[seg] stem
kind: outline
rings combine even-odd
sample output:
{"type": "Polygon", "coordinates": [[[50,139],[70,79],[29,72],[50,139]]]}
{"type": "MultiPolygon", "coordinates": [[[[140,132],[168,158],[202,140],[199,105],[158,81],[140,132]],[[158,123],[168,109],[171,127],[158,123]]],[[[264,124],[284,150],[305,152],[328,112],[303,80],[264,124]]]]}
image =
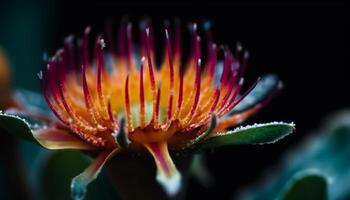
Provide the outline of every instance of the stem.
{"type": "Polygon", "coordinates": [[[193,156],[191,155],[172,156],[175,164],[177,168],[183,177],[181,189],[177,195],[170,197],[166,194],[156,179],[156,165],[153,158],[149,155],[142,154],[141,156],[131,152],[122,152],[110,160],[107,167],[108,172],[120,197],[125,200],[136,200],[140,199],[147,200],[181,200],[185,199],[186,190],[188,183],[189,171],[193,156]]]}

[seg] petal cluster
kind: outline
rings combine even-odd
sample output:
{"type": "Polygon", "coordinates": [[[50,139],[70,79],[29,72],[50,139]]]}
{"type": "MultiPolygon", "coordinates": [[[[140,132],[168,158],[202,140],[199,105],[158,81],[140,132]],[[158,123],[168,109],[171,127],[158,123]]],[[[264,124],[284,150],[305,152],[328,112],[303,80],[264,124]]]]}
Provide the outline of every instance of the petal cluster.
{"type": "MultiPolygon", "coordinates": [[[[132,23],[122,23],[119,32],[116,43],[110,33],[106,34],[107,44],[102,35],[98,35],[93,44],[95,48],[90,48],[90,27],[86,29],[82,38],[75,41],[71,36],[66,39],[63,48],[58,50],[56,54],[47,61],[46,65],[39,75],[42,81],[42,86],[45,99],[52,111],[63,125],[59,129],[69,130],[69,135],[76,136],[91,148],[105,150],[111,152],[124,147],[118,138],[122,134],[136,146],[144,146],[154,158],[158,170],[157,179],[164,187],[169,194],[175,194],[179,188],[181,178],[169,154],[168,149],[183,149],[207,137],[211,137],[231,126],[238,124],[265,105],[269,98],[252,105],[246,102],[251,107],[236,113],[235,108],[254,88],[258,82],[252,85],[245,93],[241,94],[241,89],[243,82],[243,77],[247,63],[248,53],[243,51],[240,45],[232,52],[227,46],[219,46],[212,41],[210,29],[206,29],[206,39],[202,40],[198,33],[196,24],[190,24],[190,45],[191,49],[189,55],[184,55],[181,40],[181,28],[178,24],[172,29],[169,25],[165,26],[162,38],[154,38],[153,29],[150,24],[143,22],[140,30],[139,45],[134,45],[132,23]],[[162,56],[162,62],[158,65],[155,58],[155,41],[164,40],[164,52],[162,56]],[[126,120],[125,126],[120,122],[126,120]]],[[[274,85],[272,90],[276,91],[279,87],[274,85]]]]}

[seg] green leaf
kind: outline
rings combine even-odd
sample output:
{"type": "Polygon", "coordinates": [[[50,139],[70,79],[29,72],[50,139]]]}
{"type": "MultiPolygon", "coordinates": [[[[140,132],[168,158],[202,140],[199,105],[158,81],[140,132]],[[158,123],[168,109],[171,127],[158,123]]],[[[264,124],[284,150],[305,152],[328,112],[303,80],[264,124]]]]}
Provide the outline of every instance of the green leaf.
{"type": "Polygon", "coordinates": [[[40,122],[30,118],[29,116],[20,116],[8,114],[0,112],[0,129],[5,130],[8,134],[13,134],[21,138],[31,141],[35,141],[35,140],[32,134],[32,130],[30,129],[35,129],[41,127],[43,124],[40,122]]]}
{"type": "MultiPolygon", "coordinates": [[[[77,151],[67,150],[62,150],[60,151],[56,151],[49,156],[42,165],[42,169],[40,175],[40,181],[39,185],[40,191],[42,195],[42,199],[58,200],[67,199],[71,199],[70,187],[71,181],[74,177],[86,168],[89,164],[88,158],[81,153],[77,151]]],[[[96,181],[90,184],[85,200],[94,199],[118,199],[109,181],[103,176],[99,176],[96,181]]]]}
{"type": "Polygon", "coordinates": [[[231,145],[254,144],[266,144],[273,143],[292,133],[295,129],[295,125],[293,123],[273,122],[272,123],[258,124],[242,127],[236,128],[235,130],[217,134],[206,139],[202,144],[202,148],[210,148],[220,146],[231,145]]]}
{"type": "Polygon", "coordinates": [[[267,177],[254,187],[248,188],[241,196],[243,200],[249,200],[272,199],[281,198],[280,194],[283,194],[284,186],[298,174],[311,169],[320,173],[328,180],[332,180],[328,186],[328,196],[331,200],[335,199],[340,200],[350,199],[350,135],[350,111],[338,113],[325,122],[324,125],[298,146],[287,154],[277,169],[269,171],[274,172],[267,177]]]}
{"type": "Polygon", "coordinates": [[[327,182],[325,177],[321,175],[316,173],[308,172],[304,173],[298,174],[287,184],[285,191],[283,195],[282,200],[295,200],[299,199],[318,200],[324,200],[328,199],[327,196],[328,195],[327,188],[327,182]]]}
{"type": "Polygon", "coordinates": [[[193,160],[191,164],[190,172],[195,179],[203,186],[207,188],[208,188],[214,185],[214,178],[208,169],[204,154],[195,154],[193,160]]]}
{"type": "Polygon", "coordinates": [[[4,113],[0,113],[0,129],[5,130],[7,133],[12,134],[29,141],[36,141],[42,146],[48,149],[54,150],[61,149],[78,149],[82,150],[95,149],[92,145],[90,145],[82,140],[67,129],[59,129],[55,127],[50,127],[44,123],[39,121],[36,121],[30,116],[19,113],[16,113],[16,115],[4,113]]]}

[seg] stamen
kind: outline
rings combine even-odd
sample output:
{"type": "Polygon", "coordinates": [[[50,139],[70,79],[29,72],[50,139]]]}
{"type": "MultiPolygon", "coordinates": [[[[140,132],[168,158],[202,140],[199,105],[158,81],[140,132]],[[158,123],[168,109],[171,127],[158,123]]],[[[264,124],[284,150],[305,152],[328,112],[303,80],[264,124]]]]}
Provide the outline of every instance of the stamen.
{"type": "Polygon", "coordinates": [[[204,113],[199,117],[200,121],[198,122],[196,127],[198,127],[208,122],[206,121],[211,117],[214,112],[217,105],[219,101],[220,95],[221,86],[219,84],[215,89],[215,90],[210,100],[209,99],[208,105],[212,104],[209,110],[209,112],[204,113]]]}
{"type": "Polygon", "coordinates": [[[215,91],[214,98],[214,100],[210,109],[210,113],[214,112],[215,109],[218,103],[218,102],[220,95],[220,87],[218,86],[215,91]]]}
{"type": "Polygon", "coordinates": [[[198,106],[200,94],[201,76],[200,78],[201,72],[201,61],[202,60],[198,59],[196,70],[195,87],[196,90],[194,99],[191,110],[187,116],[185,122],[188,123],[193,117],[198,106]]]}
{"type": "Polygon", "coordinates": [[[145,111],[145,105],[144,88],[143,71],[144,64],[145,58],[146,57],[142,57],[141,62],[139,78],[140,76],[140,97],[139,95],[140,101],[140,123],[142,128],[146,126],[145,111]]]}
{"type": "Polygon", "coordinates": [[[210,61],[209,70],[209,76],[211,81],[213,80],[217,64],[217,52],[218,54],[217,46],[216,44],[212,44],[211,50],[209,54],[209,63],[210,61]]]}
{"type": "Polygon", "coordinates": [[[68,125],[69,125],[68,121],[66,121],[64,117],[57,111],[61,110],[59,109],[53,105],[53,103],[49,95],[47,85],[48,84],[47,81],[45,74],[46,74],[44,69],[43,75],[42,75],[43,77],[40,82],[41,90],[42,88],[43,94],[45,99],[48,104],[49,108],[52,110],[55,115],[63,124],[68,125]]]}
{"type": "Polygon", "coordinates": [[[127,120],[127,124],[128,132],[132,132],[133,128],[132,121],[132,117],[130,105],[129,88],[129,75],[127,75],[125,85],[125,107],[127,120]]]}
{"type": "Polygon", "coordinates": [[[193,59],[192,61],[194,62],[195,66],[198,59],[199,59],[201,55],[200,54],[200,38],[197,33],[197,25],[196,23],[192,23],[190,27],[192,34],[192,47],[191,58],[193,59]]]}
{"type": "Polygon", "coordinates": [[[229,100],[232,93],[236,93],[238,91],[237,87],[234,87],[234,81],[236,80],[232,79],[231,79],[228,84],[228,86],[226,86],[226,92],[221,101],[220,104],[219,109],[218,107],[219,112],[224,108],[225,108],[229,101],[227,100],[229,100]]]}
{"type": "Polygon", "coordinates": [[[156,108],[154,113],[153,124],[154,122],[154,127],[158,127],[159,125],[159,119],[160,103],[161,89],[160,85],[158,88],[157,95],[156,104],[156,108]]]}
{"type": "Polygon", "coordinates": [[[92,110],[92,105],[91,96],[88,86],[86,76],[86,69],[85,65],[82,65],[82,80],[83,90],[85,102],[86,107],[90,110],[91,108],[92,110]]]}
{"type": "Polygon", "coordinates": [[[73,116],[73,113],[67,102],[63,91],[64,89],[64,82],[63,78],[65,73],[64,70],[64,66],[62,66],[62,64],[59,66],[61,70],[58,70],[62,73],[58,73],[59,78],[58,87],[58,93],[60,98],[67,113],[71,118],[75,118],[73,116]]]}
{"type": "Polygon", "coordinates": [[[238,100],[232,99],[233,100],[226,110],[227,111],[232,109],[244,99],[256,86],[261,79],[259,76],[258,80],[255,81],[253,85],[249,87],[249,88],[238,100]]]}
{"type": "Polygon", "coordinates": [[[229,89],[228,89],[226,94],[224,98],[221,102],[221,104],[217,110],[218,115],[223,114],[228,106],[232,103],[231,102],[235,100],[240,91],[244,81],[241,79],[239,83],[235,85],[235,81],[232,77],[230,86],[229,84],[229,89]]]}
{"type": "Polygon", "coordinates": [[[226,83],[227,83],[231,73],[231,64],[230,66],[231,62],[230,53],[228,49],[226,47],[224,51],[225,57],[224,62],[224,66],[220,81],[222,85],[226,85],[226,83]]]}
{"type": "Polygon", "coordinates": [[[149,73],[151,83],[151,87],[153,96],[153,119],[156,119],[156,111],[155,113],[156,107],[156,101],[157,95],[155,81],[152,62],[151,50],[150,43],[151,41],[149,32],[149,28],[146,28],[146,50],[148,63],[149,73]]]}
{"type": "MultiPolygon", "coordinates": [[[[200,37],[198,36],[196,36],[195,41],[195,47],[194,51],[195,50],[194,54],[194,58],[195,60],[193,61],[196,61],[201,58],[200,45],[200,37]]],[[[197,35],[196,31],[195,34],[197,35]]]]}
{"type": "Polygon", "coordinates": [[[171,45],[168,31],[169,30],[165,29],[166,41],[166,47],[168,56],[170,72],[170,80],[169,97],[168,109],[167,116],[168,120],[170,120],[172,116],[172,106],[173,102],[174,88],[174,70],[172,54],[171,49],[171,45]]]}
{"type": "MultiPolygon", "coordinates": [[[[106,79],[107,73],[104,64],[103,49],[105,46],[102,36],[99,36],[96,43],[96,47],[97,63],[97,91],[99,99],[99,102],[104,111],[107,111],[108,109],[106,105],[105,99],[102,88],[102,74],[106,79]]],[[[106,113],[101,115],[104,117],[107,117],[104,115],[108,113],[105,112],[106,113]]]]}
{"type": "Polygon", "coordinates": [[[183,97],[183,81],[184,77],[183,72],[180,68],[179,73],[179,91],[178,95],[177,110],[175,115],[174,118],[177,118],[180,112],[182,107],[183,97]]]}
{"type": "MultiPolygon", "coordinates": [[[[139,35],[140,43],[140,54],[141,56],[145,56],[147,55],[146,50],[146,35],[145,31],[140,31],[139,35]]],[[[145,30],[146,28],[146,27],[143,21],[141,21],[139,26],[140,30],[145,30]]]]}
{"type": "Polygon", "coordinates": [[[49,88],[46,90],[50,90],[53,97],[55,103],[58,107],[60,110],[64,109],[59,99],[58,94],[58,85],[56,81],[55,83],[55,79],[54,76],[58,74],[57,67],[57,63],[51,60],[47,65],[47,67],[44,71],[44,77],[46,81],[48,86],[45,86],[49,88]],[[45,71],[48,72],[46,73],[45,73],[45,71]]]}
{"type": "Polygon", "coordinates": [[[108,101],[108,113],[110,121],[113,125],[115,124],[116,120],[114,119],[113,112],[111,106],[111,100],[109,96],[108,101]]]}

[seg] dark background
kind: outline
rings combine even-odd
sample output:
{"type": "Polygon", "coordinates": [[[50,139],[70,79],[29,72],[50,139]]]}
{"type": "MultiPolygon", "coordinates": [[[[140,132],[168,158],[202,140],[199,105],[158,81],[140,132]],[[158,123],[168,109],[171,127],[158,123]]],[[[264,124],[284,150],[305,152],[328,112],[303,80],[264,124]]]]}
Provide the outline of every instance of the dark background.
{"type": "Polygon", "coordinates": [[[156,43],[157,47],[163,48],[163,38],[160,34],[164,19],[180,18],[184,28],[187,22],[202,22],[209,19],[213,24],[213,30],[215,41],[220,44],[226,44],[233,49],[239,40],[250,52],[251,57],[246,77],[248,83],[252,83],[258,76],[268,73],[278,74],[284,82],[285,88],[266,108],[246,123],[277,121],[294,121],[297,125],[297,132],[274,145],[231,147],[225,147],[206,153],[208,166],[216,181],[214,187],[206,188],[195,181],[191,180],[188,193],[188,199],[202,197],[206,199],[229,199],[243,187],[253,183],[269,169],[274,170],[283,153],[309,135],[310,131],[319,128],[322,121],[328,115],[349,106],[349,80],[345,62],[349,54],[349,46],[345,44],[345,37],[350,35],[345,33],[345,27],[349,27],[348,9],[344,3],[338,2],[333,3],[325,2],[220,2],[199,1],[181,2],[142,2],[128,1],[124,2],[108,1],[56,1],[48,2],[44,1],[32,2],[5,2],[0,3],[1,26],[0,43],[7,51],[10,58],[16,58],[19,54],[23,55],[22,59],[11,59],[16,77],[14,81],[16,85],[32,89],[37,89],[37,82],[29,82],[40,68],[42,63],[41,59],[43,50],[51,54],[62,45],[63,38],[69,34],[74,34],[80,36],[87,25],[91,25],[96,32],[104,32],[104,25],[107,20],[113,20],[116,28],[120,18],[128,15],[134,23],[146,16],[152,19],[159,39],[156,43]],[[10,29],[19,28],[21,30],[14,35],[6,32],[10,29]],[[21,26],[14,22],[22,22],[21,26]],[[8,9],[14,9],[10,14],[8,9]],[[13,48],[13,42],[18,42],[13,48]]]}

